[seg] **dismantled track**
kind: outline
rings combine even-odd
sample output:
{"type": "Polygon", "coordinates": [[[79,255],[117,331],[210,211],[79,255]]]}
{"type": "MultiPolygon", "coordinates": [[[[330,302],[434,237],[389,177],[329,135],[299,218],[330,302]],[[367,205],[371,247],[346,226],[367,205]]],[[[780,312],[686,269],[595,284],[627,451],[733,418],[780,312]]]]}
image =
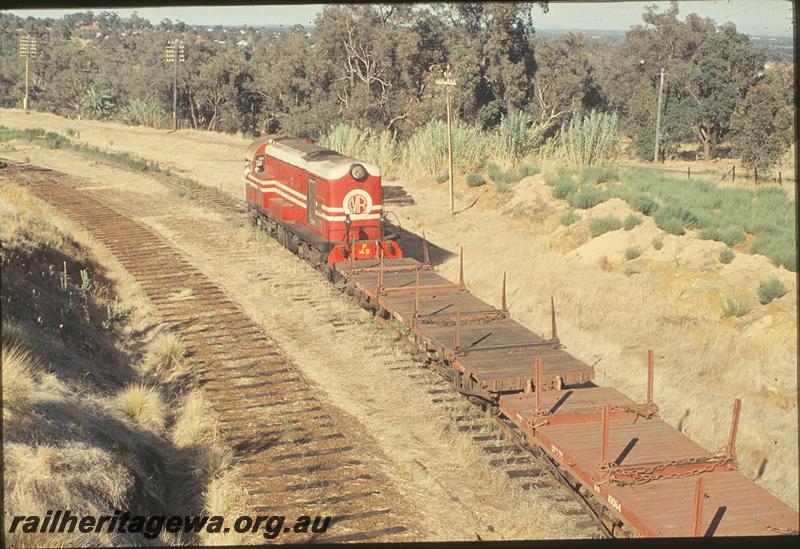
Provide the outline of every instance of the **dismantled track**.
{"type": "Polygon", "coordinates": [[[126,217],[77,188],[59,181],[63,174],[39,168],[9,164],[4,173],[28,188],[31,192],[89,230],[136,279],[166,325],[179,336],[187,351],[187,358],[216,413],[226,442],[235,450],[254,512],[268,514],[278,511],[288,517],[312,513],[334,517],[326,533],[304,538],[294,533],[291,541],[339,542],[356,541],[406,541],[413,538],[413,530],[396,522],[395,500],[377,486],[371,466],[361,461],[354,447],[339,427],[329,408],[291,362],[277,351],[277,346],[225,293],[150,229],[126,217]]]}
{"type": "MultiPolygon", "coordinates": [[[[499,466],[525,464],[519,468],[522,475],[527,474],[526,466],[535,471],[547,468],[593,516],[606,535],[621,536],[636,535],[655,536],[772,534],[797,532],[797,514],[736,471],[735,456],[732,452],[725,456],[710,456],[666,424],[657,419],[657,409],[651,406],[652,402],[641,405],[627,401],[620,406],[627,407],[628,419],[636,432],[647,431],[649,421],[655,420],[687,441],[698,458],[716,460],[710,471],[705,469],[709,463],[695,463],[682,454],[669,462],[656,452],[656,465],[677,466],[678,472],[670,471],[672,478],[661,479],[657,475],[638,483],[622,478],[628,494],[646,491],[651,493],[643,499],[628,498],[643,511],[650,505],[658,516],[655,522],[641,522],[621,510],[620,496],[610,488],[601,490],[594,480],[596,471],[602,471],[607,477],[610,469],[619,476],[639,473],[620,466],[625,458],[637,466],[636,457],[642,448],[648,449],[646,443],[649,435],[620,437],[613,435],[622,422],[604,406],[602,398],[580,411],[578,420],[568,419],[565,424],[581,424],[582,431],[576,440],[582,443],[575,447],[576,456],[571,454],[572,448],[551,444],[555,449],[542,442],[548,432],[557,431],[558,423],[560,415],[568,416],[571,408],[566,404],[575,392],[586,391],[566,388],[561,385],[579,385],[591,378],[591,369],[565,353],[573,362],[565,358],[563,364],[574,369],[575,375],[556,378],[561,369],[548,378],[548,363],[537,368],[542,379],[535,384],[536,371],[528,358],[514,361],[519,367],[503,379],[490,379],[491,371],[482,374],[479,369],[471,368],[467,360],[469,353],[463,351],[480,338],[479,329],[473,337],[463,326],[470,323],[509,321],[505,308],[498,310],[483,306],[470,308],[480,301],[464,289],[462,280],[454,291],[441,291],[447,284],[451,288],[457,286],[446,281],[422,279],[422,286],[441,286],[428,293],[434,296],[444,294],[458,295],[465,301],[463,310],[441,316],[441,302],[424,304],[425,298],[420,301],[419,292],[412,289],[421,283],[416,280],[416,272],[428,277],[440,277],[432,272],[429,265],[408,259],[399,261],[393,273],[388,259],[384,264],[389,270],[379,269],[378,261],[371,265],[360,263],[361,271],[348,274],[346,265],[342,263],[341,270],[347,280],[350,291],[381,316],[393,316],[410,328],[414,342],[436,356],[428,365],[452,382],[461,393],[486,400],[487,393],[499,404],[500,412],[494,419],[511,437],[511,444],[501,436],[487,435],[501,447],[507,449],[514,445],[513,457],[505,457],[505,464],[497,460],[499,466]],[[723,473],[729,476],[724,479],[736,485],[735,491],[726,490],[722,497],[716,487],[717,477],[704,486],[702,482],[698,486],[693,483],[696,479],[723,473]],[[675,480],[691,484],[689,497],[668,492],[652,492],[653,488],[675,480]],[[511,390],[530,389],[535,386],[555,389],[537,394],[503,394],[511,390]],[[679,510],[663,507],[661,498],[673,498],[673,503],[679,510]],[[452,376],[452,365],[469,380],[469,385],[464,383],[461,376],[452,376]],[[461,318],[461,313],[481,312],[480,318],[461,318]],[[710,497],[705,514],[703,514],[703,501],[710,497]],[[481,392],[480,381],[490,381],[482,388],[491,390],[481,392]],[[439,330],[428,334],[435,337],[423,337],[426,330],[439,330]],[[580,453],[593,456],[587,461],[580,453]],[[615,457],[621,455],[615,460],[606,460],[608,456],[615,457]],[[402,290],[384,291],[394,287],[402,290]],[[604,442],[608,437],[611,432],[610,442],[604,442]],[[398,280],[392,280],[392,276],[399,276],[398,280]],[[714,506],[709,512],[709,504],[714,506]]],[[[270,381],[266,381],[254,362],[255,355],[248,352],[246,357],[240,357],[246,368],[234,365],[227,374],[245,374],[263,380],[245,388],[253,391],[253,398],[262,397],[275,401],[276,394],[265,392],[276,386],[270,381]]],[[[179,289],[192,288],[186,284],[193,283],[195,271],[188,277],[158,275],[164,279],[152,288],[161,292],[162,305],[176,309],[176,305],[168,296],[179,289]]],[[[538,348],[534,356],[540,357],[543,350],[560,352],[554,322],[552,338],[548,340],[537,336],[528,347],[538,348]]],[[[360,537],[356,534],[341,540],[380,539],[402,539],[402,530],[393,531],[390,525],[370,531],[378,536],[360,537]]],[[[225,377],[221,375],[217,378],[219,387],[218,399],[220,405],[226,402],[236,402],[239,392],[225,392],[232,388],[221,380],[225,377]]],[[[227,303],[217,300],[222,291],[200,283],[197,291],[213,290],[205,307],[221,305],[222,313],[228,314],[227,303]]],[[[214,201],[210,206],[227,214],[240,214],[240,207],[214,201]]],[[[281,381],[286,377],[293,382],[292,376],[281,370],[278,357],[271,366],[279,369],[274,380],[281,381]]],[[[229,422],[235,426],[242,416],[248,417],[245,408],[241,416],[235,416],[238,405],[233,409],[221,408],[233,414],[229,422]]],[[[220,341],[220,346],[236,344],[236,336],[223,336],[220,341]]],[[[485,351],[519,353],[521,349],[496,347],[485,351]]],[[[236,431],[228,435],[248,439],[248,433],[240,430],[238,424],[236,431]]],[[[212,362],[205,361],[205,375],[213,377],[212,362]]],[[[307,412],[311,416],[315,411],[311,405],[309,409],[298,409],[297,413],[307,412]]],[[[602,484],[618,482],[618,478],[606,478],[602,484]]],[[[315,466],[323,467],[330,462],[323,458],[315,466]]],[[[339,489],[323,481],[322,485],[333,491],[339,489]]],[[[473,424],[468,423],[458,427],[470,431],[473,424]]],[[[83,220],[91,219],[92,224],[97,217],[91,214],[83,220]]],[[[125,245],[120,243],[119,251],[125,253],[125,245]]],[[[124,243],[129,237],[125,235],[118,238],[124,243]]],[[[287,385],[292,390],[300,390],[299,386],[287,385]]],[[[198,332],[210,329],[198,326],[198,332]]],[[[197,196],[198,200],[205,205],[203,197],[197,196]]],[[[272,477],[283,473],[272,471],[272,477]]],[[[241,327],[250,327],[245,320],[241,327]]],[[[653,459],[647,463],[652,470],[653,459]]],[[[682,488],[677,491],[682,494],[687,491],[682,488]]],[[[329,434],[336,438],[336,432],[322,434],[329,434]]],[[[254,333],[261,333],[256,326],[254,333]]],[[[239,325],[234,323],[238,334],[239,325]]],[[[735,440],[735,429],[731,439],[735,440]]],[[[263,362],[271,363],[271,358],[263,362]]],[[[264,372],[269,372],[269,364],[264,372]]]]}

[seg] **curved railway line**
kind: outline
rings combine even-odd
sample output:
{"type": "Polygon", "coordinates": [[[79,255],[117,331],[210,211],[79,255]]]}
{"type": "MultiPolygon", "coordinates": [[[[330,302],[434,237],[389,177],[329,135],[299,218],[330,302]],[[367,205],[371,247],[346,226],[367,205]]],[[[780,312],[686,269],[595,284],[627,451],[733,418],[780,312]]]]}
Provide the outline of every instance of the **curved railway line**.
{"type": "MultiPolygon", "coordinates": [[[[433,373],[409,373],[444,407],[461,400],[460,393],[478,404],[458,415],[458,430],[473,434],[492,462],[524,489],[561,484],[570,496],[554,492],[552,498],[563,501],[563,512],[607,537],[769,534],[796,533],[797,514],[739,473],[735,465],[736,405],[728,450],[724,455],[711,455],[657,418],[652,400],[638,405],[611,388],[592,387],[590,369],[559,349],[554,317],[552,338],[523,342],[511,340],[480,351],[481,329],[493,321],[512,323],[504,306],[500,311],[481,304],[460,284],[453,284],[434,273],[427,260],[375,261],[358,269],[343,263],[339,269],[349,283],[344,287],[381,318],[398,320],[406,326],[408,342],[423,350],[421,356],[433,373]],[[497,380],[469,361],[469,354],[496,353],[498,361],[533,349],[564,355],[563,363],[573,366],[574,380],[560,378],[539,361],[497,380]],[[492,400],[500,406],[491,419],[480,412],[480,404],[492,400]],[[623,460],[637,457],[644,446],[647,459],[631,468],[623,460]],[[627,506],[641,494],[647,495],[631,513],[627,506]],[[653,516],[646,516],[647,501],[657,501],[653,516]],[[505,389],[526,389],[515,394],[505,389]]],[[[10,163],[6,172],[29,186],[32,192],[91,230],[139,281],[166,322],[170,322],[186,344],[218,411],[229,442],[248,457],[243,462],[251,493],[262,496],[283,491],[318,491],[318,497],[297,505],[329,505],[342,526],[322,541],[400,541],[414,536],[406,526],[393,523],[390,503],[379,491],[358,488],[371,480],[324,406],[294,367],[276,351],[273,343],[212,283],[153,232],[71,186],[53,181],[59,173],[10,163]],[[176,285],[193,290],[191,299],[177,301],[173,296],[176,285]],[[253,411],[270,408],[272,424],[260,423],[253,411]],[[298,467],[273,467],[282,460],[303,461],[298,467]],[[236,345],[245,336],[249,346],[236,345]]],[[[226,215],[243,216],[242,204],[209,188],[190,189],[200,203],[226,215]]],[[[297,298],[307,301],[301,288],[297,298]]]]}

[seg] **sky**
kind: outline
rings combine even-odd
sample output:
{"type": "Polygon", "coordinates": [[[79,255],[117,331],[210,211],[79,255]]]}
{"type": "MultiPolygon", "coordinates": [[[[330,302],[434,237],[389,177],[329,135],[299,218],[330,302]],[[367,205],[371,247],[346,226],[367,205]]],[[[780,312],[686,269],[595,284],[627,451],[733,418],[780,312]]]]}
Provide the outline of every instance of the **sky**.
{"type": "MultiPolygon", "coordinates": [[[[173,7],[117,9],[97,8],[92,11],[115,11],[122,17],[128,17],[134,12],[156,24],[165,18],[190,24],[207,25],[311,25],[324,5],[318,4],[273,5],[260,6],[223,6],[173,7]]],[[[792,2],[788,0],[685,0],[679,2],[679,19],[694,11],[703,17],[711,17],[718,25],[731,20],[740,32],[752,35],[791,37],[793,33],[793,19],[792,2]]],[[[603,30],[627,30],[633,25],[641,23],[641,15],[645,6],[656,3],[662,11],[669,7],[669,1],[645,1],[601,2],[551,2],[549,12],[545,14],[537,5],[534,15],[534,27],[546,29],[603,30]]],[[[86,11],[91,8],[79,9],[13,9],[8,11],[18,16],[49,17],[58,18],[64,14],[76,11],[86,11]]]]}

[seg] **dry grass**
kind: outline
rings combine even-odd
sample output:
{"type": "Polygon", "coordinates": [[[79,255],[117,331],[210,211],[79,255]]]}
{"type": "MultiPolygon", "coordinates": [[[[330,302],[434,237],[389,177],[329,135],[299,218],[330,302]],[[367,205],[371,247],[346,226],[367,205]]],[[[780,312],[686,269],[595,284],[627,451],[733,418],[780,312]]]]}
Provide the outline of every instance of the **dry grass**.
{"type": "Polygon", "coordinates": [[[2,345],[6,347],[6,348],[17,347],[29,348],[28,339],[25,329],[22,324],[15,319],[11,318],[3,318],[2,323],[2,345]]]}
{"type": "Polygon", "coordinates": [[[198,390],[186,395],[178,411],[175,423],[172,429],[172,439],[175,445],[179,448],[189,447],[198,444],[203,438],[215,433],[216,424],[211,407],[204,398],[202,393],[198,390]]]}
{"type": "Polygon", "coordinates": [[[139,426],[159,431],[163,430],[166,420],[166,408],[157,389],[143,384],[134,384],[127,387],[118,393],[114,400],[115,407],[125,416],[131,419],[139,426]]]}
{"type": "Polygon", "coordinates": [[[24,414],[29,410],[31,395],[35,387],[33,372],[35,368],[34,360],[28,351],[16,345],[8,347],[3,344],[2,353],[3,414],[4,419],[24,414]]]}
{"type": "Polygon", "coordinates": [[[179,368],[185,356],[185,349],[178,337],[171,333],[158,335],[150,346],[149,350],[142,365],[143,372],[147,373],[157,378],[170,379],[179,372],[179,368]]]}

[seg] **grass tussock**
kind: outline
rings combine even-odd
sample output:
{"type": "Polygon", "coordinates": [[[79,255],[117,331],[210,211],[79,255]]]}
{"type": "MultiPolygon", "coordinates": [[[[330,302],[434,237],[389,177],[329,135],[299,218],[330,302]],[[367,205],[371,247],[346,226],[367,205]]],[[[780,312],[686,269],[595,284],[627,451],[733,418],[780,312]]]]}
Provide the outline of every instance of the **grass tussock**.
{"type": "Polygon", "coordinates": [[[469,173],[466,177],[466,182],[467,186],[472,187],[478,187],[483,185],[487,182],[484,177],[477,173],[469,173]]]}
{"type": "Polygon", "coordinates": [[[741,317],[746,315],[752,310],[753,306],[752,302],[748,299],[744,299],[736,297],[730,296],[724,299],[721,305],[724,318],[731,317],[741,317]]]}
{"type": "Polygon", "coordinates": [[[783,283],[777,278],[774,277],[761,283],[758,288],[759,301],[763,306],[783,296],[787,293],[787,290],[783,283]]]}
{"type": "Polygon", "coordinates": [[[718,257],[721,264],[730,264],[735,257],[735,252],[729,248],[725,248],[720,252],[718,257]]]}
{"type": "Polygon", "coordinates": [[[166,377],[175,372],[181,364],[185,356],[185,348],[179,339],[173,333],[166,333],[158,336],[151,345],[143,364],[145,372],[161,377],[162,376],[166,377]]]}
{"type": "Polygon", "coordinates": [[[115,406],[122,414],[135,422],[139,426],[157,431],[162,431],[166,421],[166,407],[157,389],[143,384],[133,384],[120,391],[114,399],[115,406]]]}
{"type": "Polygon", "coordinates": [[[659,237],[655,237],[652,241],[652,245],[655,250],[658,251],[662,249],[664,244],[663,239],[659,237]]]}
{"type": "Polygon", "coordinates": [[[608,232],[620,229],[622,227],[622,223],[618,218],[611,216],[606,216],[592,220],[589,225],[590,233],[593,237],[597,237],[608,232]]]}
{"type": "Polygon", "coordinates": [[[28,351],[17,345],[10,346],[2,345],[2,385],[4,418],[24,414],[29,410],[31,398],[35,384],[33,374],[35,366],[34,360],[28,351]]]}
{"type": "Polygon", "coordinates": [[[641,217],[631,214],[625,219],[623,223],[623,227],[626,231],[630,231],[641,223],[641,217]]]}
{"type": "Polygon", "coordinates": [[[4,348],[18,347],[25,348],[29,348],[28,337],[24,327],[20,322],[15,319],[9,317],[2,320],[2,344],[4,348]]]}
{"type": "Polygon", "coordinates": [[[178,411],[175,423],[172,430],[172,440],[177,447],[182,448],[189,447],[197,444],[207,435],[213,432],[216,425],[210,405],[203,397],[202,392],[196,391],[186,395],[178,411]]]}
{"type": "Polygon", "coordinates": [[[581,219],[581,215],[573,209],[568,210],[568,211],[561,215],[560,219],[560,223],[565,226],[569,226],[581,219]]]}
{"type": "Polygon", "coordinates": [[[642,253],[641,248],[632,246],[625,249],[625,258],[628,260],[632,260],[638,258],[642,253]]]}

